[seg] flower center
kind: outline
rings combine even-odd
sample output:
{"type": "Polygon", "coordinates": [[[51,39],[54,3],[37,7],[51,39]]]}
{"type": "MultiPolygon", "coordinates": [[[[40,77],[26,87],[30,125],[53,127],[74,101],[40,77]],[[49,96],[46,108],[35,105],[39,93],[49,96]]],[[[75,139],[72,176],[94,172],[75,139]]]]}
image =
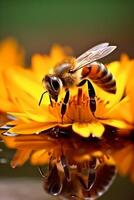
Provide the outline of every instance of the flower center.
{"type": "MultiPolygon", "coordinates": [[[[99,98],[95,97],[96,105],[96,110],[94,114],[92,112],[90,108],[90,99],[87,93],[85,92],[80,88],[79,87],[77,95],[72,96],[69,101],[67,105],[67,109],[65,114],[63,118],[63,122],[64,124],[69,123],[79,122],[80,123],[86,123],[97,122],[99,117],[100,119],[101,117],[106,110],[106,109],[108,102],[105,102],[99,98]]],[[[55,114],[60,121],[61,121],[61,107],[62,101],[59,103],[54,103],[53,107],[50,106],[51,113],[55,114]]]]}

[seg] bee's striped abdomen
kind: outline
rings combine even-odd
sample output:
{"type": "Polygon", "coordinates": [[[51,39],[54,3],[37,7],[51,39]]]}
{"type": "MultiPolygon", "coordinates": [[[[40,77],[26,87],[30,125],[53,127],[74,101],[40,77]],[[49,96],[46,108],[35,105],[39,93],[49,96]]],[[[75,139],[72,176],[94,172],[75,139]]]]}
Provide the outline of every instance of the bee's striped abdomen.
{"type": "Polygon", "coordinates": [[[104,90],[110,93],[116,93],[116,82],[112,74],[108,70],[102,63],[95,62],[93,63],[92,63],[84,67],[82,71],[82,78],[89,77],[96,85],[100,87],[104,90]]]}

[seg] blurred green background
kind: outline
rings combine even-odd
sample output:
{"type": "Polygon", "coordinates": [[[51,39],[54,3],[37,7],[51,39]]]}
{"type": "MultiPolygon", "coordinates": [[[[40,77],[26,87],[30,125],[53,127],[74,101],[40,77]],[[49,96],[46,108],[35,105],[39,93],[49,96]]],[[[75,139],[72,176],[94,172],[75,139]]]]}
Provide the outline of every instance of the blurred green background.
{"type": "MultiPolygon", "coordinates": [[[[131,58],[134,57],[134,1],[127,0],[93,0],[80,0],[69,1],[59,0],[25,0],[21,1],[17,0],[0,0],[0,40],[10,36],[15,38],[25,47],[27,61],[30,62],[30,56],[34,53],[40,52],[41,53],[48,52],[52,44],[56,43],[73,47],[74,55],[78,55],[90,47],[101,42],[109,42],[118,46],[116,52],[106,58],[107,62],[113,59],[119,59],[119,55],[124,52],[129,54],[131,58]]],[[[134,200],[134,187],[126,178],[118,178],[115,183],[108,192],[101,200],[109,199],[110,200],[134,200]]],[[[7,165],[0,165],[0,171],[1,181],[5,177],[39,177],[36,169],[27,165],[21,168],[13,170],[7,165]]],[[[28,199],[33,200],[33,198],[27,197],[28,199]]]]}
{"type": "Polygon", "coordinates": [[[21,1],[15,0],[0,0],[0,39],[10,36],[15,37],[18,41],[22,43],[26,50],[28,56],[35,52],[44,52],[48,51],[53,43],[57,43],[70,46],[74,49],[75,55],[77,55],[93,45],[97,44],[100,42],[105,42],[107,41],[118,46],[118,49],[114,55],[114,58],[118,58],[119,54],[123,52],[127,52],[130,56],[134,56],[133,50],[134,38],[134,5],[133,0],[92,0],[73,0],[75,1],[67,0],[69,1],[61,0],[25,0],[21,1]]]}

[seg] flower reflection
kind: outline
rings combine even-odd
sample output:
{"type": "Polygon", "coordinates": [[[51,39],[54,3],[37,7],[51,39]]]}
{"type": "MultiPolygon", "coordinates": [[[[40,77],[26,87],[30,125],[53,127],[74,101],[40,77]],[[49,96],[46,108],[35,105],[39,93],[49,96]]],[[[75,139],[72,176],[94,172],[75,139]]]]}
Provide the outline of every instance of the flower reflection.
{"type": "Polygon", "coordinates": [[[72,199],[92,197],[94,199],[97,197],[102,195],[109,188],[113,181],[115,177],[116,173],[116,168],[115,163],[111,156],[113,151],[124,146],[123,140],[119,148],[118,141],[115,128],[106,127],[104,135],[101,139],[97,138],[91,136],[87,139],[77,135],[71,128],[63,128],[55,127],[39,134],[28,135],[22,135],[2,134],[2,138],[8,147],[11,148],[18,149],[11,163],[12,167],[20,166],[24,164],[27,160],[30,160],[31,164],[39,166],[46,166],[47,170],[44,171],[42,167],[40,169],[43,177],[44,183],[44,189],[50,194],[55,196],[60,195],[61,198],[65,198],[72,199]],[[111,137],[108,134],[112,132],[113,133],[111,137]]]}

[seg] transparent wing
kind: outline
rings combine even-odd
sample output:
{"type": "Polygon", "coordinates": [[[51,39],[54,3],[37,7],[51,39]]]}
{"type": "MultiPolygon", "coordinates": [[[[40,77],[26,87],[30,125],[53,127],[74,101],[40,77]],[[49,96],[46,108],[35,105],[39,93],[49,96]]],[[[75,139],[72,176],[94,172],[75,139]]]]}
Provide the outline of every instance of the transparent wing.
{"type": "Polygon", "coordinates": [[[87,55],[84,59],[79,62],[78,61],[78,66],[80,66],[81,64],[81,66],[95,61],[100,59],[106,56],[112,52],[116,47],[117,46],[109,46],[107,47],[106,47],[93,51],[90,52],[89,55],[87,55]]]}
{"type": "Polygon", "coordinates": [[[80,69],[86,65],[91,63],[102,58],[106,56],[116,49],[116,46],[109,46],[108,47],[109,43],[104,43],[100,44],[90,49],[76,59],[77,62],[76,67],[72,72],[74,72],[80,69]]]}
{"type": "Polygon", "coordinates": [[[89,56],[90,53],[92,53],[92,51],[100,50],[103,49],[103,48],[108,46],[110,44],[108,43],[102,43],[100,44],[95,46],[91,48],[85,52],[77,58],[77,62],[80,62],[81,61],[88,56],[89,56]]]}

